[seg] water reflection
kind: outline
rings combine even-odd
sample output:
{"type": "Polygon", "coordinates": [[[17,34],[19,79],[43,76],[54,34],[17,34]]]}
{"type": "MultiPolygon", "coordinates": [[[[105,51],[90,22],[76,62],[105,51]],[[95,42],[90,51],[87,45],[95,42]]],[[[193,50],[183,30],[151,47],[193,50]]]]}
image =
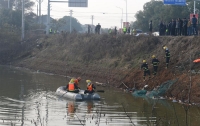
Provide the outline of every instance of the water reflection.
{"type": "Polygon", "coordinates": [[[0,80],[1,84],[0,93],[0,126],[20,126],[62,126],[66,125],[70,126],[77,126],[81,125],[88,126],[106,126],[104,125],[113,126],[117,125],[122,126],[161,126],[159,125],[168,126],[178,126],[176,125],[185,126],[185,125],[192,126],[198,126],[200,123],[200,114],[198,107],[190,107],[189,109],[185,108],[179,104],[170,102],[166,100],[155,100],[149,99],[135,98],[130,94],[126,93],[107,87],[97,87],[98,89],[102,88],[106,93],[99,93],[102,99],[99,101],[87,101],[79,102],[73,101],[58,97],[55,94],[56,89],[60,86],[64,85],[69,81],[60,76],[53,75],[49,75],[35,72],[23,71],[17,69],[13,69],[5,67],[0,67],[0,80]]]}
{"type": "MultiPolygon", "coordinates": [[[[50,126],[57,125],[84,125],[88,126],[97,125],[101,126],[108,125],[125,125],[129,126],[138,124],[143,121],[147,120],[145,117],[138,117],[137,112],[128,112],[124,110],[123,106],[116,104],[111,106],[100,101],[90,101],[78,102],[66,100],[64,99],[58,100],[56,96],[51,93],[38,92],[35,96],[27,95],[33,97],[25,97],[25,101],[22,101],[5,97],[1,97],[0,100],[1,101],[0,108],[1,108],[0,117],[1,120],[0,125],[22,125],[20,126],[33,125],[39,126],[42,125],[50,126]],[[123,111],[118,111],[117,109],[121,109],[123,111]]],[[[149,118],[148,120],[155,121],[155,118],[149,118]]]]}

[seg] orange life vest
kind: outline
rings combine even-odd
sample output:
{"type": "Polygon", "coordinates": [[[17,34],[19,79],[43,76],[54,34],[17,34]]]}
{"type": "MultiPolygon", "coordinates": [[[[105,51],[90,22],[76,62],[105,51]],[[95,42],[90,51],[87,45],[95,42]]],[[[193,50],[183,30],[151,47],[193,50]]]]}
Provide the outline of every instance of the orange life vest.
{"type": "Polygon", "coordinates": [[[87,89],[90,91],[94,90],[93,89],[92,84],[91,84],[89,85],[88,85],[87,89]]]}
{"type": "Polygon", "coordinates": [[[74,83],[69,83],[68,88],[69,91],[74,91],[75,89],[74,83]]]}

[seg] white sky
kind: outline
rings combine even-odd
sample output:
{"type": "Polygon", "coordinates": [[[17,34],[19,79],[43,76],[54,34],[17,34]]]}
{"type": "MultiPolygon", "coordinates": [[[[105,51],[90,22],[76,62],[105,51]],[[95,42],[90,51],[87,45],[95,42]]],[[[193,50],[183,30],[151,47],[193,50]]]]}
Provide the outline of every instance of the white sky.
{"type": "MultiPolygon", "coordinates": [[[[82,7],[68,7],[68,3],[59,3],[51,2],[51,9],[50,14],[52,18],[57,19],[61,18],[64,16],[70,16],[69,12],[70,10],[74,11],[72,16],[76,18],[81,24],[92,24],[92,20],[91,16],[93,15],[94,16],[93,23],[96,26],[99,22],[103,28],[108,28],[116,26],[121,29],[121,25],[122,11],[123,9],[123,22],[126,22],[126,0],[88,0],[88,7],[80,8],[82,7]]],[[[127,21],[130,22],[135,20],[134,16],[137,11],[142,10],[143,10],[143,6],[145,3],[151,1],[149,0],[127,0],[127,21]]],[[[42,8],[41,14],[46,15],[47,13],[47,6],[48,0],[41,0],[43,1],[41,6],[42,8]]],[[[36,2],[34,9],[34,12],[37,13],[37,1],[40,1],[38,0],[32,0],[36,2]]],[[[60,1],[68,1],[66,0],[57,0],[60,1]]]]}

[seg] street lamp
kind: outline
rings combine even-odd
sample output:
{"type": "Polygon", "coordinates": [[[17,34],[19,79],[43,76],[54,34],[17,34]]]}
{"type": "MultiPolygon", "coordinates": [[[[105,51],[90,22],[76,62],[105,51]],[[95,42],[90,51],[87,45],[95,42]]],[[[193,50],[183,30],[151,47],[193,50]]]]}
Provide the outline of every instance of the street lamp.
{"type": "Polygon", "coordinates": [[[200,0],[194,0],[194,13],[195,15],[195,9],[196,11],[195,7],[196,9],[195,4],[196,6],[196,1],[200,1],[200,0]]]}
{"type": "Polygon", "coordinates": [[[122,14],[121,21],[121,30],[122,30],[123,18],[123,8],[122,8],[115,6],[118,8],[122,10],[122,14]]]}
{"type": "Polygon", "coordinates": [[[126,2],[126,28],[127,26],[127,0],[125,0],[126,2]]]}

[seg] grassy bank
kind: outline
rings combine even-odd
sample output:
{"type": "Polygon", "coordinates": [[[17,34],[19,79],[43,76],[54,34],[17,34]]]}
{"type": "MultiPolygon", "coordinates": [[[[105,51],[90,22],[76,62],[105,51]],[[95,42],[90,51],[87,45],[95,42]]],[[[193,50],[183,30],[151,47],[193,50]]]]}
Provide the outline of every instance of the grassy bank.
{"type": "MultiPolygon", "coordinates": [[[[0,64],[11,64],[15,66],[25,67],[30,69],[63,75],[80,76],[85,79],[89,79],[111,85],[117,87],[123,82],[129,87],[131,88],[135,85],[137,89],[142,88],[145,84],[149,84],[149,90],[168,80],[178,79],[178,81],[172,86],[167,94],[170,97],[175,97],[183,101],[187,102],[189,89],[191,89],[191,102],[200,102],[200,84],[199,79],[200,74],[194,74],[194,72],[190,75],[190,70],[196,71],[200,70],[200,64],[196,64],[192,62],[194,59],[198,58],[200,54],[199,37],[192,36],[186,37],[172,37],[136,36],[123,35],[115,37],[108,35],[99,35],[77,34],[55,34],[57,35],[41,36],[33,36],[22,42],[20,41],[15,41],[15,45],[8,43],[0,47],[0,64]],[[143,59],[146,59],[152,71],[151,60],[151,56],[154,54],[160,61],[158,75],[152,79],[145,82],[143,82],[143,72],[139,69],[143,59]],[[164,57],[165,53],[162,47],[164,45],[168,46],[171,54],[171,61],[168,69],[165,69],[165,59],[164,57]],[[190,88],[190,83],[191,81],[192,87],[190,88]],[[189,80],[191,76],[192,81],[189,80]]],[[[2,39],[0,43],[2,45],[2,39]]]]}

